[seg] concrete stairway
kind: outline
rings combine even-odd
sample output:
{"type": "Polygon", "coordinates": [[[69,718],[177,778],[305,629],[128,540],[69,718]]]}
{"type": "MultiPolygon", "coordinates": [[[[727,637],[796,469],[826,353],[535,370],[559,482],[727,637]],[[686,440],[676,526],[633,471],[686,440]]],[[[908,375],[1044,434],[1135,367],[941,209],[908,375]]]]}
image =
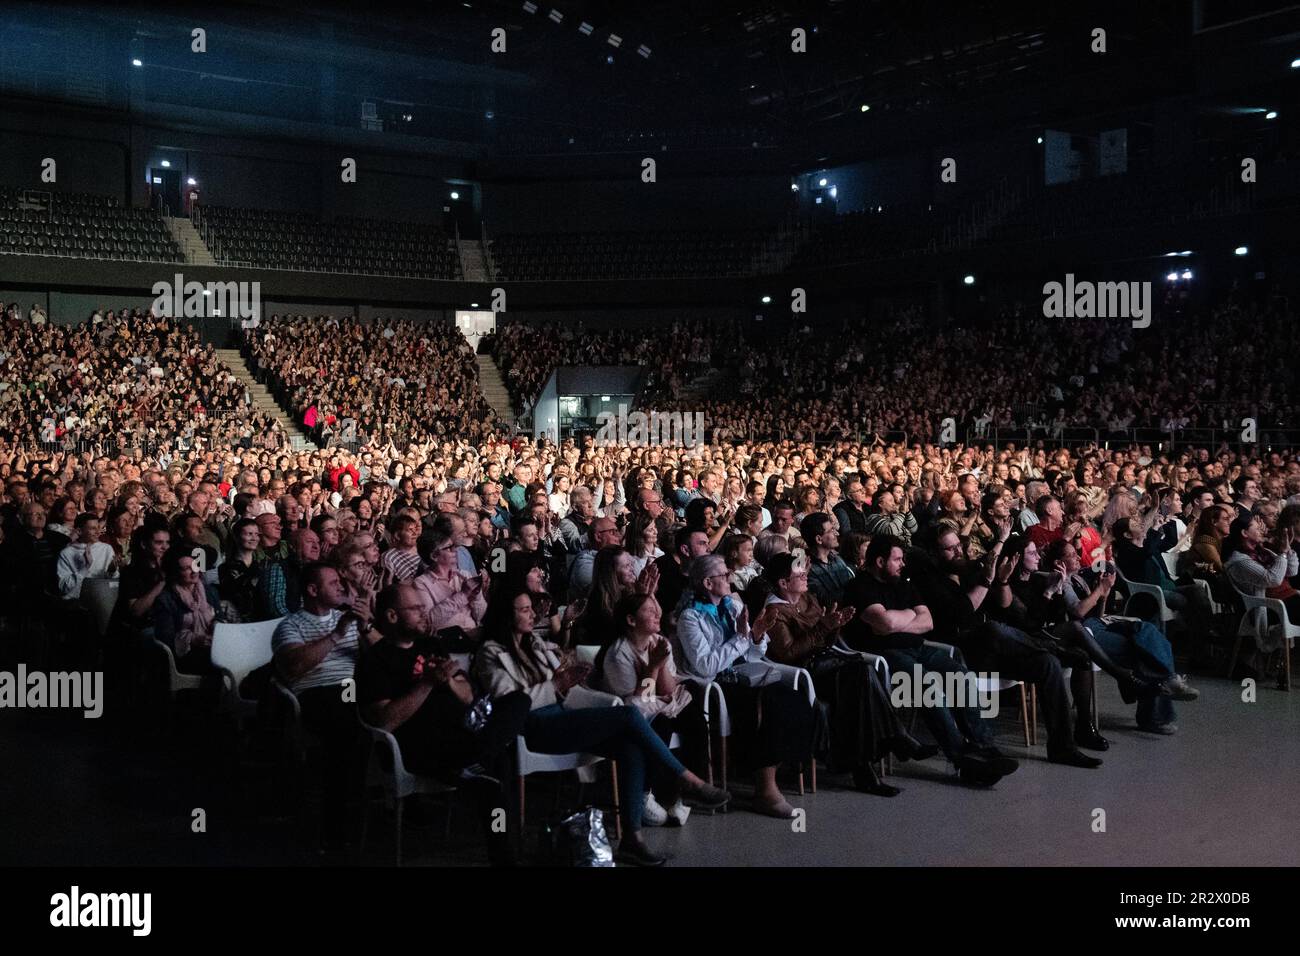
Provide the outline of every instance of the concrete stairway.
{"type": "Polygon", "coordinates": [[[508,391],[493,359],[490,355],[476,354],[475,358],[478,365],[480,386],[489,405],[502,422],[514,422],[514,415],[508,391]]]}
{"type": "Polygon", "coordinates": [[[463,238],[458,240],[458,251],[462,267],[462,277],[465,281],[478,282],[490,281],[489,271],[480,240],[463,238]]]}
{"type": "Polygon", "coordinates": [[[183,252],[187,263],[202,265],[217,265],[216,261],[190,220],[186,217],[163,217],[171,235],[183,252]]]}
{"type": "Polygon", "coordinates": [[[271,416],[278,420],[294,450],[317,450],[317,445],[308,439],[301,425],[282,409],[267,389],[256,381],[244,361],[243,357],[237,349],[215,349],[216,355],[219,361],[228,366],[240,382],[244,384],[257,411],[271,416]]]}

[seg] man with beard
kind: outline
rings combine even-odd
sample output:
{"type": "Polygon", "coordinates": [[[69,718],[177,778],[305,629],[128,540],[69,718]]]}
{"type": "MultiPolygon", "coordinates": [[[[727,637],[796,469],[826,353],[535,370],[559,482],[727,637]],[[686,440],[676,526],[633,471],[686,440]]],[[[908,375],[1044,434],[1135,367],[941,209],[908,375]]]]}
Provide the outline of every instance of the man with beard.
{"type": "MultiPolygon", "coordinates": [[[[844,638],[854,648],[883,656],[893,672],[911,676],[919,666],[923,674],[965,674],[967,669],[960,660],[943,649],[926,644],[934,623],[931,612],[912,584],[903,578],[905,546],[901,539],[887,535],[874,536],[866,552],[864,572],[851,581],[845,591],[845,603],[856,609],[857,615],[843,630],[844,638]]],[[[978,707],[921,706],[921,712],[933,737],[958,770],[963,782],[972,786],[990,786],[1018,768],[1018,762],[995,749],[990,729],[981,719],[978,707]]],[[[921,688],[914,688],[912,693],[919,696],[921,688]]]]}
{"type": "Polygon", "coordinates": [[[1100,767],[1102,760],[1083,754],[1075,743],[1068,692],[1059,658],[1038,647],[1027,634],[1011,626],[991,621],[981,609],[987,599],[1002,608],[1011,601],[1009,582],[1018,560],[1001,561],[1001,550],[1010,532],[1009,517],[998,520],[997,537],[985,561],[976,564],[963,556],[960,537],[949,528],[937,526],[923,544],[930,561],[918,577],[918,587],[934,617],[933,639],[957,647],[975,670],[997,672],[1000,676],[1036,684],[1041,695],[1047,728],[1048,761],[1084,768],[1100,767]]]}

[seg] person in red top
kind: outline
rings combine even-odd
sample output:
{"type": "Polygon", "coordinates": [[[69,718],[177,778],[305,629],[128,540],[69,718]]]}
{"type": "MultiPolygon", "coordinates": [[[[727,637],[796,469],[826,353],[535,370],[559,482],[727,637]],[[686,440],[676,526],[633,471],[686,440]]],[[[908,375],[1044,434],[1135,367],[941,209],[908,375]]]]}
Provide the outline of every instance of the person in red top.
{"type": "Polygon", "coordinates": [[[1038,499],[1034,507],[1040,523],[1030,527],[1027,533],[1030,539],[1041,552],[1053,541],[1064,536],[1064,511],[1060,500],[1055,495],[1047,494],[1038,499]]]}
{"type": "Polygon", "coordinates": [[[360,475],[358,469],[352,464],[342,465],[336,456],[333,466],[329,470],[327,475],[331,488],[335,490],[341,490],[341,478],[344,473],[351,475],[354,488],[360,486],[360,475]]]}

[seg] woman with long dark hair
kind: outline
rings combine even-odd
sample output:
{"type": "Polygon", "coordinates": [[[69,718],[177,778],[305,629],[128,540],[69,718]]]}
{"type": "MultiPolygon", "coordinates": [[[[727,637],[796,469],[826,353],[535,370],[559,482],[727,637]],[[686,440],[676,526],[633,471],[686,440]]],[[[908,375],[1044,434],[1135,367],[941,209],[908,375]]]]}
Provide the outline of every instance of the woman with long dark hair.
{"type": "Polygon", "coordinates": [[[162,559],[170,545],[170,533],[164,528],[155,529],[147,526],[136,530],[132,536],[129,549],[131,560],[122,570],[117,603],[113,612],[112,623],[128,629],[136,638],[149,639],[153,636],[153,606],[166,584],[162,569],[162,559]]]}
{"type": "Polygon", "coordinates": [[[589,676],[591,667],[561,654],[558,645],[534,637],[536,617],[532,595],[523,590],[512,593],[500,587],[494,594],[484,624],[485,641],[474,662],[475,678],[494,698],[522,690],[530,697],[531,709],[523,733],[529,749],[541,753],[591,752],[618,761],[622,838],[617,852],[620,860],[638,865],[657,866],[667,861],[647,847],[640,833],[645,805],[644,795],[648,778],[675,783],[699,805],[715,809],[728,803],[731,795],[710,785],[680,764],[636,707],[610,706],[566,707],[573,690],[589,676]]]}
{"type": "Polygon", "coordinates": [[[260,543],[259,529],[254,519],[242,518],[234,524],[229,537],[225,561],[218,567],[218,592],[220,599],[232,608],[240,621],[250,622],[257,619],[257,580],[254,557],[260,543]]]}
{"type": "Polygon", "coordinates": [[[590,645],[609,646],[621,632],[617,611],[618,604],[625,597],[637,590],[639,577],[633,573],[634,564],[631,554],[615,545],[598,550],[593,563],[592,584],[584,609],[574,622],[572,636],[574,645],[590,645]]]}

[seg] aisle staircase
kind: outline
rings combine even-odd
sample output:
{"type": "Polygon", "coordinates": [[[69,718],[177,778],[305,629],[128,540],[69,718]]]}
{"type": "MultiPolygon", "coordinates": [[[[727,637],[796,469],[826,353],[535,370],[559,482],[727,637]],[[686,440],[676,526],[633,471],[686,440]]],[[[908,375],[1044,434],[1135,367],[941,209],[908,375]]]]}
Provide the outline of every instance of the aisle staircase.
{"type": "Polygon", "coordinates": [[[492,356],[484,354],[476,354],[475,358],[478,365],[480,386],[489,405],[501,422],[514,422],[514,415],[508,391],[492,356]]]}
{"type": "Polygon", "coordinates": [[[217,265],[216,261],[189,218],[164,216],[164,221],[171,235],[184,254],[186,263],[202,265],[217,265]]]}
{"type": "Polygon", "coordinates": [[[245,386],[255,410],[272,417],[279,422],[294,451],[308,450],[313,452],[318,446],[308,438],[302,426],[279,405],[266,387],[256,381],[247,366],[241,353],[236,349],[221,348],[215,350],[218,360],[228,366],[237,378],[245,386]]]}

